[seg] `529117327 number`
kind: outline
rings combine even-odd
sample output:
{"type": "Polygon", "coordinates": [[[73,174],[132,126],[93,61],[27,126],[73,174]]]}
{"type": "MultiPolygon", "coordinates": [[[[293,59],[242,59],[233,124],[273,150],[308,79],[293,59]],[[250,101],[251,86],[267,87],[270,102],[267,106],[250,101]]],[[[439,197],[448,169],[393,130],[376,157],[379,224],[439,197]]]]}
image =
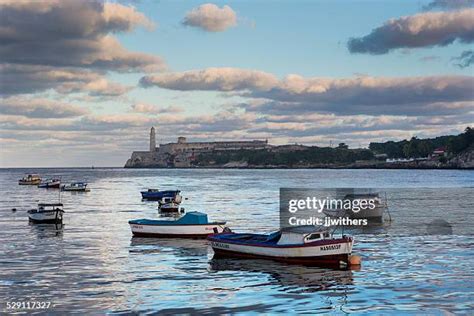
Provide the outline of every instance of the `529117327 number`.
{"type": "Polygon", "coordinates": [[[52,306],[50,301],[10,301],[12,302],[7,302],[6,305],[7,310],[25,310],[44,309],[48,309],[52,306]]]}

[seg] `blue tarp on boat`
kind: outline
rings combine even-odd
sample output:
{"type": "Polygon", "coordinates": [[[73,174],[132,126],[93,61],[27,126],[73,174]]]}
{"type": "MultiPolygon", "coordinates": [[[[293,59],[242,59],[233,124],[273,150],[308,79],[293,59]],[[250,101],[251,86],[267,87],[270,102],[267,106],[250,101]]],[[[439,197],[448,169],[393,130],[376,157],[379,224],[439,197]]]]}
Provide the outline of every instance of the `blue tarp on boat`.
{"type": "Polygon", "coordinates": [[[188,212],[182,217],[177,220],[161,220],[145,219],[141,219],[133,220],[129,221],[129,224],[146,225],[159,225],[157,226],[164,225],[192,225],[209,224],[207,214],[195,211],[193,212],[188,212]]]}

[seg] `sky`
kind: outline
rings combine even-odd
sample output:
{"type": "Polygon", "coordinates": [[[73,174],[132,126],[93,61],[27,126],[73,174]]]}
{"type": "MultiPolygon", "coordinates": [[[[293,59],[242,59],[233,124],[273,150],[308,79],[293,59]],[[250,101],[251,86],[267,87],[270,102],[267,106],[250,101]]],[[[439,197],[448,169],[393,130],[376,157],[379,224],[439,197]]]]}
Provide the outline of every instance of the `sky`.
{"type": "Polygon", "coordinates": [[[150,127],[156,127],[158,143],[171,142],[184,135],[191,141],[266,139],[272,144],[298,143],[321,146],[343,142],[353,147],[367,147],[370,142],[459,134],[465,127],[474,125],[474,0],[380,1],[213,1],[85,1],[67,0],[25,1],[0,0],[0,167],[56,167],[123,166],[133,150],[148,150],[150,127]]]}

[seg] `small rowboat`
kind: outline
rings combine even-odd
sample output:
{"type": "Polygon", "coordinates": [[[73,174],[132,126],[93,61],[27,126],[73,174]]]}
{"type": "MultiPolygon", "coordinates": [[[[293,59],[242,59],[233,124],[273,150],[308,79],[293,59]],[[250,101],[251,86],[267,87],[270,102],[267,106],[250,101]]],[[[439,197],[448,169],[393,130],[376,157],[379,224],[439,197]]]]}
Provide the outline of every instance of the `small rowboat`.
{"type": "Polygon", "coordinates": [[[28,216],[30,221],[36,223],[62,223],[64,210],[63,209],[63,203],[54,203],[50,204],[40,203],[37,209],[33,209],[28,211],[28,216]]]}
{"type": "Polygon", "coordinates": [[[158,207],[159,211],[162,212],[166,213],[169,212],[179,212],[180,210],[180,206],[179,204],[172,201],[168,201],[166,202],[160,203],[158,207]]]}
{"type": "Polygon", "coordinates": [[[177,220],[163,220],[143,219],[131,220],[129,223],[134,237],[159,237],[198,238],[205,238],[211,234],[222,233],[224,230],[226,222],[209,222],[206,214],[199,212],[189,212],[185,215],[177,220]]]}
{"type": "Polygon", "coordinates": [[[317,266],[347,267],[350,263],[350,256],[352,251],[353,241],[353,237],[343,236],[340,238],[334,238],[330,232],[313,226],[296,226],[294,227],[289,227],[268,235],[264,234],[230,233],[217,234],[209,236],[208,238],[214,251],[214,258],[226,258],[230,257],[243,258],[254,258],[269,259],[288,263],[292,263],[317,266]]]}
{"type": "Polygon", "coordinates": [[[19,185],[38,185],[41,183],[41,179],[39,175],[35,174],[30,174],[26,176],[19,180],[19,185]]]}
{"type": "Polygon", "coordinates": [[[160,191],[157,189],[149,189],[146,191],[141,191],[142,199],[147,200],[155,201],[159,201],[166,197],[173,198],[175,198],[181,192],[178,190],[168,190],[160,191]]]}
{"type": "MultiPolygon", "coordinates": [[[[162,200],[158,201],[158,207],[159,211],[164,212],[179,212],[180,210],[180,202],[181,204],[182,199],[181,195],[177,194],[174,198],[168,197],[164,197],[162,200]]],[[[184,207],[182,210],[180,211],[184,211],[184,207]]]]}
{"type": "Polygon", "coordinates": [[[48,179],[46,180],[41,182],[38,186],[38,188],[60,188],[61,182],[61,180],[59,179],[48,179]]]}
{"type": "Polygon", "coordinates": [[[89,184],[82,182],[74,182],[68,185],[63,185],[61,188],[62,191],[81,192],[88,192],[91,190],[86,186],[89,184]]]}

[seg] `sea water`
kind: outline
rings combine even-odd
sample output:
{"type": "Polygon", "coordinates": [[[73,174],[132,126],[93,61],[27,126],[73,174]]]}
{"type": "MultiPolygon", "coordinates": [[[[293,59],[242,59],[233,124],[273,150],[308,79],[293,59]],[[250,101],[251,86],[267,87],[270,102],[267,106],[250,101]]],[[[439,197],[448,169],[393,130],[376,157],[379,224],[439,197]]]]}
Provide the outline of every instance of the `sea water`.
{"type": "Polygon", "coordinates": [[[87,313],[125,313],[131,311],[173,313],[320,313],[342,314],[349,313],[472,313],[474,286],[474,205],[473,200],[474,172],[455,170],[243,170],[177,169],[0,169],[0,313],[13,311],[7,309],[7,302],[38,301],[52,303],[47,311],[87,313]],[[280,187],[333,188],[361,187],[380,188],[387,194],[392,223],[350,230],[355,237],[354,252],[363,257],[360,269],[344,271],[282,264],[270,261],[250,260],[212,259],[212,251],[204,240],[156,239],[132,238],[128,223],[130,219],[159,217],[156,202],[141,201],[140,191],[147,188],[180,189],[186,199],[182,205],[186,210],[206,211],[213,220],[226,220],[233,230],[247,232],[269,232],[279,228],[279,191],[280,187]],[[16,182],[26,173],[38,173],[45,177],[60,177],[64,183],[72,181],[87,181],[92,191],[86,193],[63,192],[60,197],[65,209],[63,226],[29,224],[26,210],[35,207],[38,202],[58,202],[59,190],[20,186],[16,182]]]}

